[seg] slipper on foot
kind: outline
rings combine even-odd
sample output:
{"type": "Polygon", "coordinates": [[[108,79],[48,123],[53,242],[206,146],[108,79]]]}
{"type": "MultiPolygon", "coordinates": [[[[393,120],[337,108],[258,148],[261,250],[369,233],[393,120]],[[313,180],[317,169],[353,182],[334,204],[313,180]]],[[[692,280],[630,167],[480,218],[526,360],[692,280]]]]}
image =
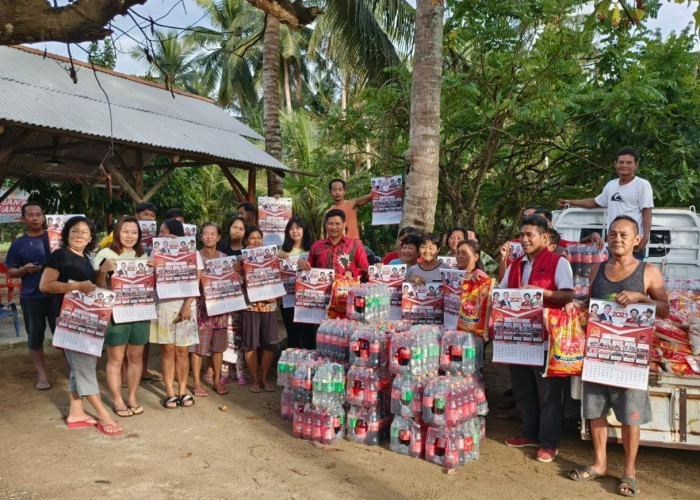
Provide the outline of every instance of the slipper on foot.
{"type": "Polygon", "coordinates": [[[199,397],[206,397],[209,395],[208,394],[203,388],[199,387],[195,387],[193,390],[193,392],[194,396],[199,397]]]}
{"type": "Polygon", "coordinates": [[[176,409],[180,404],[180,400],[177,396],[173,396],[165,399],[162,403],[165,409],[176,409]]]}
{"type": "Polygon", "coordinates": [[[190,407],[194,405],[195,403],[195,399],[189,393],[179,397],[179,405],[182,407],[190,407]]]}
{"type": "Polygon", "coordinates": [[[78,421],[70,422],[66,422],[67,427],[71,429],[87,427],[94,427],[97,425],[97,421],[92,418],[88,418],[88,419],[78,421]]]}
{"type": "Polygon", "coordinates": [[[575,469],[568,472],[567,475],[568,478],[574,481],[583,481],[596,480],[601,478],[605,476],[605,474],[600,474],[593,469],[589,466],[586,467],[575,469]]]}
{"type": "Polygon", "coordinates": [[[134,415],[138,415],[143,414],[144,410],[142,406],[138,405],[131,405],[133,406],[128,406],[128,408],[132,413],[134,415]]]}
{"type": "Polygon", "coordinates": [[[110,424],[106,426],[98,422],[96,426],[98,431],[102,433],[107,436],[117,436],[121,434],[122,430],[118,428],[117,424],[110,424]],[[108,430],[112,428],[114,430],[108,430]]]}
{"type": "Polygon", "coordinates": [[[122,418],[127,418],[133,416],[133,413],[128,407],[123,409],[117,409],[115,406],[112,411],[118,416],[122,418]]]}
{"type": "Polygon", "coordinates": [[[222,386],[218,386],[220,387],[216,387],[215,390],[218,395],[224,395],[229,393],[229,390],[226,388],[222,386]]]}
{"type": "Polygon", "coordinates": [[[623,476],[619,481],[617,489],[617,493],[623,496],[630,497],[635,496],[638,492],[638,484],[636,479],[623,476]]]}
{"type": "Polygon", "coordinates": [[[35,389],[38,390],[47,390],[51,388],[52,387],[50,383],[46,380],[38,380],[35,385],[35,389]]]}
{"type": "Polygon", "coordinates": [[[253,393],[260,393],[260,387],[255,385],[251,385],[249,388],[249,391],[253,393]]]}

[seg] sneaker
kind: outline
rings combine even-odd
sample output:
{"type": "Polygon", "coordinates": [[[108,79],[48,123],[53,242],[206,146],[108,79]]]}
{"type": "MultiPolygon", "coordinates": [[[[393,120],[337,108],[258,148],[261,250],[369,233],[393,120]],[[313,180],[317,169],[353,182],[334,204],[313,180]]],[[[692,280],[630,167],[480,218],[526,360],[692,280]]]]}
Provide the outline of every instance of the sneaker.
{"type": "Polygon", "coordinates": [[[536,454],[535,459],[540,462],[547,463],[552,462],[558,453],[558,449],[548,448],[539,448],[536,454]]]}
{"type": "Polygon", "coordinates": [[[524,437],[517,437],[513,438],[509,438],[504,441],[507,446],[519,448],[526,447],[540,447],[540,443],[536,441],[530,440],[524,437]]]}

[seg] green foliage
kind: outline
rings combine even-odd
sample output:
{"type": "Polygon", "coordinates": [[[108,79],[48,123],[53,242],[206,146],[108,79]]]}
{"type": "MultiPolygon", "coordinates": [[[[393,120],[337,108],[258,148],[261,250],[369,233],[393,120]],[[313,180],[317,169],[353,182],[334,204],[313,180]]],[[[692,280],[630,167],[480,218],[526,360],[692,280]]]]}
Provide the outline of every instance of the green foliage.
{"type": "Polygon", "coordinates": [[[114,70],[116,63],[116,52],[110,38],[106,38],[102,43],[95,41],[91,42],[88,48],[88,61],[96,66],[98,66],[114,70]]]}

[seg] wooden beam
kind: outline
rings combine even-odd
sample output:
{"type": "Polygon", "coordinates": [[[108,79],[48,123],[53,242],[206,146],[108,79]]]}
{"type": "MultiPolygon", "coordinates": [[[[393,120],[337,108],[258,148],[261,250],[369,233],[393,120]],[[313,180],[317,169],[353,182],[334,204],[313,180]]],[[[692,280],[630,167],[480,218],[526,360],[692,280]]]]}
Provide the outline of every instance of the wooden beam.
{"type": "Polygon", "coordinates": [[[247,197],[246,191],[244,187],[235,177],[230,171],[228,167],[223,165],[219,165],[219,169],[220,168],[225,178],[226,178],[235,194],[239,202],[246,201],[247,197]]]}
{"type": "Polygon", "coordinates": [[[7,199],[17,188],[20,184],[27,176],[27,174],[23,174],[25,175],[20,176],[16,182],[11,186],[8,188],[6,192],[1,195],[0,196],[0,203],[1,203],[7,199]]]}
{"type": "Polygon", "coordinates": [[[130,186],[135,186],[136,182],[135,177],[133,174],[134,167],[130,166],[124,161],[119,152],[119,151],[114,150],[114,156],[117,160],[123,170],[120,173],[127,179],[129,179],[130,186]]]}
{"type": "Polygon", "coordinates": [[[175,167],[172,167],[166,171],[143,197],[142,196],[141,202],[147,202],[167,180],[175,170],[175,167]]]}
{"type": "Polygon", "coordinates": [[[132,199],[136,204],[141,203],[142,200],[133,188],[118,169],[108,161],[102,164],[112,175],[119,183],[121,187],[132,199]]]}
{"type": "Polygon", "coordinates": [[[249,168],[248,173],[248,190],[247,195],[248,201],[254,205],[256,204],[256,173],[257,173],[255,168],[249,168]]]}
{"type": "Polygon", "coordinates": [[[16,150],[16,154],[31,154],[47,152],[50,153],[67,150],[79,146],[84,146],[86,142],[82,141],[75,141],[57,145],[34,147],[20,148],[16,150]]]}
{"type": "Polygon", "coordinates": [[[143,155],[141,151],[137,149],[136,154],[136,160],[137,166],[133,170],[133,175],[135,182],[134,188],[137,194],[143,198],[144,190],[144,182],[143,159],[143,155]]]}

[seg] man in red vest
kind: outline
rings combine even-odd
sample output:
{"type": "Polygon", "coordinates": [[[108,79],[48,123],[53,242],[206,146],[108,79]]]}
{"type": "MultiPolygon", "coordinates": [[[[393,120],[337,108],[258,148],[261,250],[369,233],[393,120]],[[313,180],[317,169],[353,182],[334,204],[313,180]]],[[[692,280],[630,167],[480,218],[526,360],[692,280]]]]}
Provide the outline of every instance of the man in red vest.
{"type": "MultiPolygon", "coordinates": [[[[511,380],[514,393],[520,409],[523,423],[523,436],[505,439],[505,444],[514,447],[537,447],[536,460],[542,462],[551,462],[557,454],[557,448],[561,438],[564,412],[564,383],[568,383],[568,379],[556,377],[542,378],[543,366],[510,365],[511,380]]],[[[516,259],[507,269],[499,286],[501,288],[538,288],[544,290],[543,298],[544,308],[561,308],[573,299],[573,277],[572,270],[567,260],[560,255],[549,250],[547,235],[548,225],[546,219],[538,215],[524,217],[521,222],[520,241],[525,255],[516,259]]]]}

